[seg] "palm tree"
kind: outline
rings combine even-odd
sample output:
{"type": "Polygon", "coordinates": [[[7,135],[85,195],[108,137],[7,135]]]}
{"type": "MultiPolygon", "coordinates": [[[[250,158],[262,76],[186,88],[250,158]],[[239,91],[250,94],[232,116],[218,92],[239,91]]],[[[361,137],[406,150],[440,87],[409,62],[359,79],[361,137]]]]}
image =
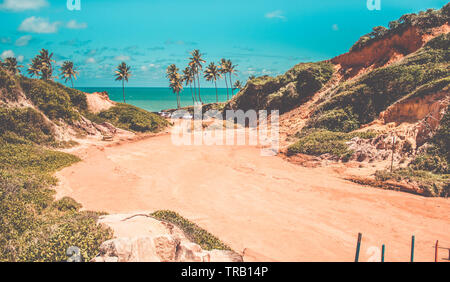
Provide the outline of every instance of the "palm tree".
{"type": "MultiPolygon", "coordinates": [[[[188,64],[188,65],[191,70],[193,78],[194,88],[194,94],[197,99],[197,88],[196,75],[198,71],[197,68],[196,64],[192,61],[191,60],[188,64]]],[[[200,95],[198,95],[198,99],[202,104],[202,101],[200,95]]]]}
{"type": "Polygon", "coordinates": [[[130,76],[131,76],[131,72],[130,71],[131,67],[129,66],[124,62],[122,62],[122,63],[118,65],[116,72],[115,70],[116,75],[115,73],[116,78],[115,81],[122,81],[123,94],[123,98],[125,104],[126,102],[125,97],[124,86],[125,80],[127,83],[130,76]]]}
{"type": "Polygon", "coordinates": [[[73,83],[73,79],[75,79],[76,81],[77,77],[78,71],[75,70],[73,62],[69,61],[65,61],[62,66],[61,69],[61,74],[62,78],[65,78],[65,82],[69,81],[70,80],[72,85],[72,89],[74,87],[73,83]]]}
{"type": "Polygon", "coordinates": [[[40,64],[41,79],[46,80],[52,79],[53,69],[52,62],[56,62],[51,58],[53,57],[53,53],[48,53],[50,52],[46,49],[41,49],[40,53],[37,57],[40,64]]]}
{"type": "Polygon", "coordinates": [[[170,85],[169,86],[176,95],[177,97],[177,109],[180,109],[181,105],[180,100],[180,96],[179,94],[183,89],[182,81],[183,82],[181,75],[177,73],[174,73],[170,81],[170,85]]]}
{"type": "Polygon", "coordinates": [[[179,70],[176,66],[175,64],[170,64],[172,65],[169,65],[166,71],[166,77],[170,80],[174,77],[175,77],[176,74],[179,70]]]}
{"type": "Polygon", "coordinates": [[[192,69],[195,71],[195,72],[197,76],[198,90],[198,94],[200,101],[201,102],[202,102],[200,92],[200,85],[199,72],[202,68],[202,63],[206,62],[202,57],[202,55],[198,49],[195,49],[190,53],[192,57],[190,58],[189,58],[191,62],[190,61],[191,67],[194,66],[196,67],[192,69]]]}
{"type": "Polygon", "coordinates": [[[220,72],[216,65],[215,66],[214,62],[211,62],[206,69],[204,73],[206,74],[204,76],[207,81],[214,81],[216,92],[216,101],[218,104],[218,96],[217,83],[217,79],[222,77],[220,72]]]}
{"type": "Polygon", "coordinates": [[[232,87],[233,83],[232,82],[232,74],[237,75],[236,72],[237,72],[236,67],[238,65],[233,65],[231,61],[232,60],[227,60],[227,68],[230,80],[230,86],[232,94],[233,97],[233,91],[234,89],[232,87]]]}
{"type": "Polygon", "coordinates": [[[197,100],[197,98],[195,95],[195,101],[194,99],[194,95],[192,87],[192,83],[194,79],[193,73],[191,68],[188,65],[183,71],[183,75],[182,79],[185,83],[185,84],[190,86],[191,94],[193,102],[194,105],[197,100]]]}
{"type": "Polygon", "coordinates": [[[234,89],[233,87],[234,90],[237,89],[240,91],[243,87],[242,83],[238,80],[237,80],[234,85],[234,89]]]}
{"type": "Polygon", "coordinates": [[[16,64],[18,63],[16,58],[14,57],[10,57],[6,58],[3,64],[2,64],[4,68],[12,74],[15,75],[20,74],[20,69],[18,69],[23,67],[24,66],[16,64]]]}
{"type": "Polygon", "coordinates": [[[41,64],[38,57],[36,55],[36,57],[32,59],[31,64],[29,64],[29,68],[27,70],[28,74],[32,77],[35,76],[39,76],[40,74],[41,64]]]}
{"type": "Polygon", "coordinates": [[[228,85],[226,75],[228,72],[228,64],[226,59],[222,58],[219,65],[220,65],[220,70],[221,74],[223,74],[226,85],[227,93],[227,100],[229,100],[229,98],[228,85]]]}

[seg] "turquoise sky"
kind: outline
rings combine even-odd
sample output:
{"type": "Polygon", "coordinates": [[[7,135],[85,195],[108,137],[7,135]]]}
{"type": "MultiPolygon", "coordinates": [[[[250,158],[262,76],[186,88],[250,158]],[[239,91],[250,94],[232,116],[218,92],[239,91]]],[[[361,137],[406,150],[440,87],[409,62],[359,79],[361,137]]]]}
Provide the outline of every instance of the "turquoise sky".
{"type": "MultiPolygon", "coordinates": [[[[65,60],[73,60],[80,72],[76,86],[121,86],[113,78],[113,69],[123,60],[132,66],[133,75],[128,86],[168,86],[164,75],[167,65],[174,63],[181,68],[185,68],[191,49],[200,49],[208,63],[224,57],[238,65],[238,79],[244,81],[251,75],[275,75],[283,73],[297,63],[327,59],[346,52],[361,35],[369,32],[373,26],[384,25],[406,13],[416,12],[430,8],[440,8],[448,2],[439,0],[381,0],[381,10],[368,10],[366,0],[277,0],[238,0],[215,1],[211,0],[151,0],[145,1],[129,0],[125,1],[113,0],[81,0],[81,11],[71,11],[67,9],[65,0],[4,0],[0,6],[0,54],[3,58],[14,54],[25,66],[41,48],[46,48],[53,52],[58,65],[65,60]]],[[[211,83],[203,82],[204,86],[214,87],[211,83]]]]}

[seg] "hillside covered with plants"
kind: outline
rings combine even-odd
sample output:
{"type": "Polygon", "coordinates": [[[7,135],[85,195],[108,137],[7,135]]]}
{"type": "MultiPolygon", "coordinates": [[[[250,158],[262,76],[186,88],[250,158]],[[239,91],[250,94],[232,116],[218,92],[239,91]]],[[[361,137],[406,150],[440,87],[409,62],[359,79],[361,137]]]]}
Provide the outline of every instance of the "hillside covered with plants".
{"type": "Polygon", "coordinates": [[[275,77],[263,76],[250,79],[242,90],[226,105],[225,109],[280,110],[280,120],[291,127],[293,123],[299,125],[298,129],[293,128],[288,136],[290,144],[286,149],[287,156],[303,154],[346,162],[352,159],[365,159],[366,152],[356,152],[354,148],[363,147],[372,158],[380,150],[380,161],[385,160],[391,155],[389,142],[396,133],[395,128],[404,120],[392,118],[396,123],[393,128],[385,127],[379,130],[369,125],[374,122],[383,122],[380,116],[391,107],[404,105],[411,108],[402,114],[411,114],[408,136],[399,136],[402,142],[398,150],[398,168],[392,172],[387,170],[377,172],[375,178],[381,181],[393,180],[411,183],[426,191],[422,194],[429,196],[447,196],[450,192],[448,163],[449,140],[447,122],[449,109],[441,105],[448,105],[450,80],[450,35],[447,31],[450,17],[450,3],[439,10],[430,9],[416,14],[403,15],[399,20],[390,22],[389,28],[375,27],[372,32],[363,36],[351,47],[350,52],[331,60],[314,63],[300,63],[283,75],[275,77]],[[438,112],[421,113],[427,110],[431,111],[432,106],[424,106],[436,102],[440,103],[438,112]],[[414,120],[417,115],[414,111],[421,111],[420,119],[414,120]],[[401,45],[414,44],[410,48],[402,49],[401,45]],[[282,115],[294,109],[293,114],[282,115]],[[417,138],[412,144],[407,140],[417,138]],[[441,122],[436,124],[436,120],[442,118],[441,122]],[[305,112],[297,112],[300,108],[305,112]],[[370,130],[363,130],[366,126],[370,130]]]}
{"type": "Polygon", "coordinates": [[[58,151],[59,148],[77,145],[77,141],[61,139],[59,132],[68,128],[74,128],[77,135],[72,137],[76,139],[88,134],[79,129],[80,122],[87,118],[100,123],[109,122],[122,129],[140,132],[156,132],[165,128],[169,123],[156,115],[126,104],[119,104],[107,110],[96,114],[89,111],[86,94],[48,79],[32,79],[10,71],[0,66],[0,249],[0,261],[67,261],[67,248],[74,246],[79,247],[83,258],[86,262],[95,256],[101,243],[112,238],[112,230],[96,224],[100,212],[81,211],[82,206],[74,200],[66,197],[55,201],[53,186],[57,184],[57,180],[53,175],[56,171],[79,161],[79,157],[58,151]]]}

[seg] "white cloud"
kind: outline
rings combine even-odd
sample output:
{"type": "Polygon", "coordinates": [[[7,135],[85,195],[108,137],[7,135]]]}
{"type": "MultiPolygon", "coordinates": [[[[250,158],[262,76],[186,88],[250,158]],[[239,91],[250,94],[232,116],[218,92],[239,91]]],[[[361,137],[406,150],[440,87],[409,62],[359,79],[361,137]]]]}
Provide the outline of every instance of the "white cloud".
{"type": "Polygon", "coordinates": [[[45,0],[4,0],[4,1],[0,6],[0,10],[6,10],[10,11],[17,12],[28,10],[37,10],[43,7],[48,6],[48,2],[45,0]]]}
{"type": "Polygon", "coordinates": [[[152,63],[150,64],[141,66],[141,68],[140,69],[145,72],[151,69],[154,69],[159,67],[159,66],[152,63]]]}
{"type": "Polygon", "coordinates": [[[339,26],[336,24],[334,24],[333,23],[332,28],[334,31],[338,31],[339,30],[339,26]]]}
{"type": "Polygon", "coordinates": [[[33,16],[26,19],[21,23],[19,27],[19,31],[29,32],[34,33],[56,33],[58,29],[58,27],[60,23],[58,22],[54,22],[52,23],[48,21],[48,19],[33,16]]]}
{"type": "Polygon", "coordinates": [[[17,58],[17,60],[19,63],[23,62],[24,58],[24,56],[23,55],[19,55],[17,58]]]}
{"type": "Polygon", "coordinates": [[[28,45],[29,42],[32,38],[33,37],[29,35],[25,35],[21,37],[16,40],[15,45],[18,46],[24,46],[28,45]]]}
{"type": "Polygon", "coordinates": [[[0,43],[5,44],[10,44],[11,42],[11,38],[9,37],[4,37],[0,38],[0,43]]]}
{"type": "Polygon", "coordinates": [[[96,62],[95,58],[91,57],[87,59],[86,62],[87,63],[92,64],[96,63],[96,62]]]}
{"type": "Polygon", "coordinates": [[[270,12],[266,14],[265,15],[266,18],[271,19],[279,19],[286,20],[286,18],[283,14],[283,11],[279,10],[275,10],[275,11],[270,12]]]}
{"type": "Polygon", "coordinates": [[[87,23],[79,23],[75,20],[72,20],[67,23],[66,27],[70,29],[82,29],[87,28],[87,23]]]}
{"type": "Polygon", "coordinates": [[[0,58],[4,60],[5,59],[9,57],[15,57],[15,55],[13,51],[11,50],[6,50],[1,53],[0,58]]]}
{"type": "Polygon", "coordinates": [[[114,59],[114,60],[121,61],[126,61],[130,60],[130,57],[125,55],[118,55],[120,56],[116,56],[114,59]]]}

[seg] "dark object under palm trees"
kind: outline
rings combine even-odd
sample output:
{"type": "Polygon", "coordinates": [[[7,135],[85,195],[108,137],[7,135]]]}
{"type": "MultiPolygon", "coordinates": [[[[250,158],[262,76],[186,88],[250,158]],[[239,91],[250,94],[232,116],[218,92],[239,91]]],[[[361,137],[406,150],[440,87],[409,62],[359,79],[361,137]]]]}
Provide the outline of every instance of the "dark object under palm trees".
{"type": "Polygon", "coordinates": [[[193,70],[197,77],[198,93],[199,99],[201,103],[202,101],[200,91],[200,82],[199,73],[201,69],[202,71],[202,63],[206,62],[202,57],[202,55],[198,49],[195,49],[190,53],[192,57],[188,58],[190,59],[190,63],[189,64],[190,66],[193,70]]]}
{"type": "Polygon", "coordinates": [[[216,92],[216,101],[218,104],[218,96],[217,83],[217,79],[221,78],[221,74],[219,69],[218,68],[214,63],[215,62],[211,62],[207,67],[205,71],[205,75],[204,76],[207,81],[214,81],[216,92]]]}
{"type": "Polygon", "coordinates": [[[14,57],[8,57],[8,59],[7,57],[2,65],[4,68],[12,74],[15,75],[20,74],[20,68],[24,67],[22,65],[18,65],[17,59],[14,57]]]}
{"type": "Polygon", "coordinates": [[[70,79],[72,87],[72,88],[74,87],[73,80],[74,78],[76,81],[77,77],[78,71],[75,70],[73,62],[69,61],[65,61],[62,66],[61,69],[61,75],[63,79],[64,77],[66,84],[70,79]]]}
{"type": "Polygon", "coordinates": [[[127,83],[130,76],[131,76],[131,72],[130,71],[131,67],[129,66],[124,62],[122,62],[122,63],[118,65],[116,72],[115,70],[116,75],[115,73],[116,78],[115,81],[122,81],[123,94],[123,98],[125,104],[126,103],[124,87],[125,80],[127,83]]]}

